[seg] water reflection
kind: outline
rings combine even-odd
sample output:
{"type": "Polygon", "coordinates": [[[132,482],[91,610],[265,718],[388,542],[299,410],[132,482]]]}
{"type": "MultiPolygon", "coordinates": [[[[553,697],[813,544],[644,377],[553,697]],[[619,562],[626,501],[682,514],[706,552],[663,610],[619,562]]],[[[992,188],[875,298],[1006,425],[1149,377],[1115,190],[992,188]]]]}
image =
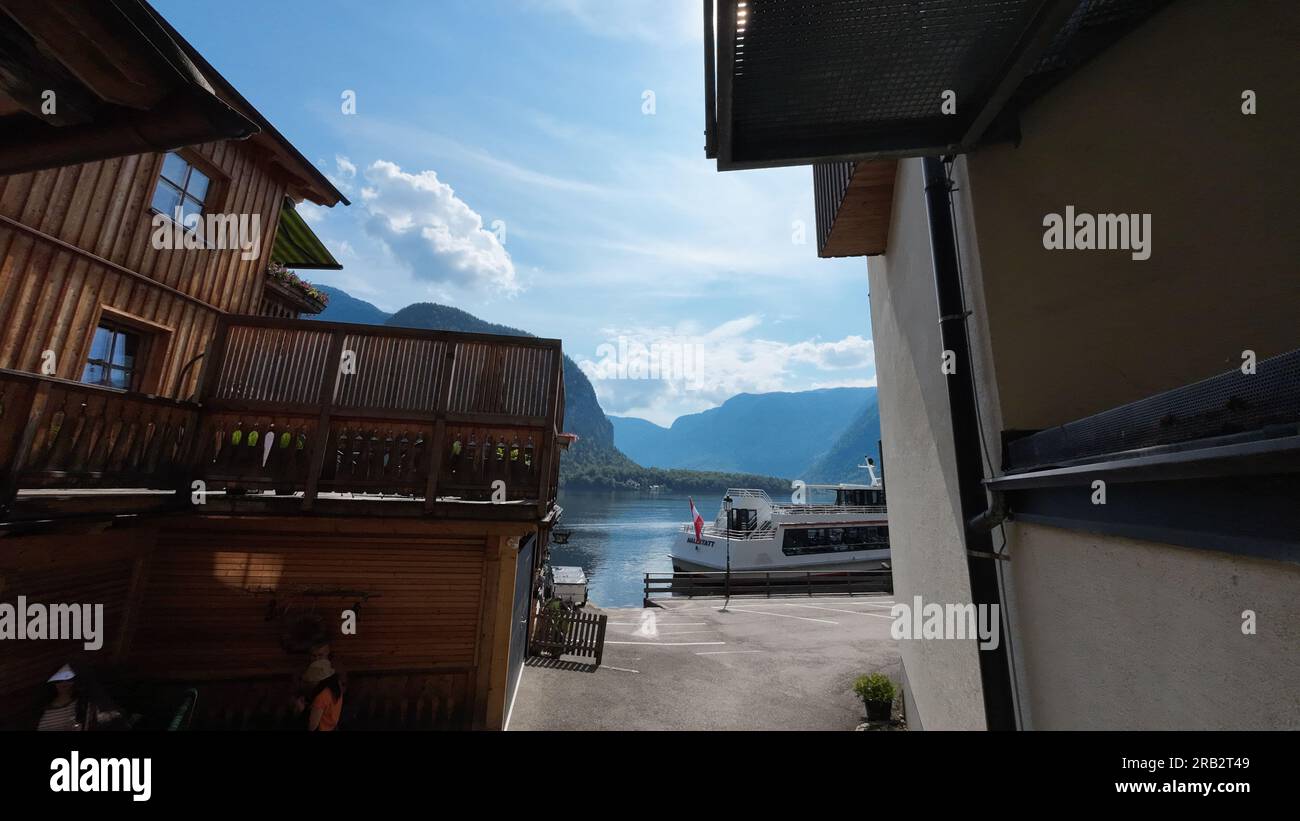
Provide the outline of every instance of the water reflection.
{"type": "MultiPolygon", "coordinates": [[[[625,607],[642,605],[644,573],[672,573],[670,549],[679,527],[690,519],[687,495],[626,492],[562,491],[558,499],[565,512],[559,529],[572,531],[568,544],[551,544],[551,561],[554,566],[582,566],[587,572],[591,602],[604,607],[625,607]]],[[[697,506],[708,519],[717,503],[697,498],[697,506]]]]}

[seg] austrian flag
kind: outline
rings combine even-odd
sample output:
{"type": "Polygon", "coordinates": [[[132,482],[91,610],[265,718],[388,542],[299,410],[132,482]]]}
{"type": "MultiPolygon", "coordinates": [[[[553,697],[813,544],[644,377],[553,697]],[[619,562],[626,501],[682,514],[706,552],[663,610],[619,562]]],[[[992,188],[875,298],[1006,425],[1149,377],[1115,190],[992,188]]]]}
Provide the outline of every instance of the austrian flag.
{"type": "Polygon", "coordinates": [[[704,525],[704,521],[702,517],[698,512],[694,504],[693,497],[688,497],[690,500],[690,508],[694,526],[697,542],[702,540],[702,530],[704,525]]]}

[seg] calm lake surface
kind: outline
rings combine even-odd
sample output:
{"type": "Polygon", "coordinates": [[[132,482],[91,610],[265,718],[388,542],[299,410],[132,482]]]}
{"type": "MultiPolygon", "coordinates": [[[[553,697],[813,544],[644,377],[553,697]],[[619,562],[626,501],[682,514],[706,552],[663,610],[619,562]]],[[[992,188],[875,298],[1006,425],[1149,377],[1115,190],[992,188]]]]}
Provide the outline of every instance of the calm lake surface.
{"type": "MultiPolygon", "coordinates": [[[[561,490],[558,503],[565,509],[558,529],[572,531],[568,544],[551,544],[551,565],[556,566],[581,566],[589,578],[589,595],[592,602],[603,607],[639,607],[642,603],[645,572],[672,573],[670,549],[679,527],[690,520],[688,495],[561,490]]],[[[721,493],[715,498],[696,498],[696,505],[707,522],[712,520],[720,504],[721,493]]]]}

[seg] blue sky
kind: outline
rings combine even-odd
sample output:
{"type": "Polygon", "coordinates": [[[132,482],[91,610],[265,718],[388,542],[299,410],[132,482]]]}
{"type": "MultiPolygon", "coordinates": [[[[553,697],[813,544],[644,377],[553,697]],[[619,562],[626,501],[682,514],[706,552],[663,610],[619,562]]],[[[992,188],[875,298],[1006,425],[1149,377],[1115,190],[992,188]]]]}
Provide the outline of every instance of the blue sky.
{"type": "Polygon", "coordinates": [[[482,318],[564,341],[565,350],[588,371],[605,411],[669,423],[679,415],[713,407],[736,393],[874,384],[865,260],[817,260],[809,168],[719,173],[703,153],[702,25],[699,0],[332,0],[203,4],[179,0],[155,0],[155,6],[271,121],[346,192],[353,206],[303,211],[345,268],[339,272],[303,272],[309,279],[337,286],[390,311],[420,300],[455,305],[482,318]],[[665,379],[632,378],[652,347],[676,367],[665,379]],[[342,113],[346,91],[355,92],[355,114],[342,113]]]}

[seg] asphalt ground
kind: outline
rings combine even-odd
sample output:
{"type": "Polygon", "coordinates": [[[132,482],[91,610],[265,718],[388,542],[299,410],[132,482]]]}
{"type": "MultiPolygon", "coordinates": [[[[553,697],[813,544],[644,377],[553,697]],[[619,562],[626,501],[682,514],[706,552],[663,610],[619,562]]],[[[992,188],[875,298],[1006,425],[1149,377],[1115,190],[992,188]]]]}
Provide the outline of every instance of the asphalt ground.
{"type": "Polygon", "coordinates": [[[576,659],[531,661],[524,667],[507,723],[507,730],[852,730],[865,719],[863,705],[852,692],[853,679],[865,673],[883,672],[897,683],[902,669],[897,644],[890,636],[892,595],[844,596],[668,600],[661,607],[616,609],[586,608],[609,615],[602,666],[594,670],[576,659]]]}

